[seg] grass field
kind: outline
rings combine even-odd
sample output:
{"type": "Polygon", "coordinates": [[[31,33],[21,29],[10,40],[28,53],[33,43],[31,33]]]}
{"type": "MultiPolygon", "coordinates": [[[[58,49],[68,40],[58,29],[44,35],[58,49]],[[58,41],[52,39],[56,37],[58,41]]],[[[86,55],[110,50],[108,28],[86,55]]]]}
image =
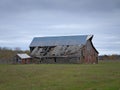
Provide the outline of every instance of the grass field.
{"type": "Polygon", "coordinates": [[[111,61],[107,62],[101,62],[98,64],[39,64],[21,65],[0,65],[0,90],[120,90],[120,61],[114,62],[111,61]]]}

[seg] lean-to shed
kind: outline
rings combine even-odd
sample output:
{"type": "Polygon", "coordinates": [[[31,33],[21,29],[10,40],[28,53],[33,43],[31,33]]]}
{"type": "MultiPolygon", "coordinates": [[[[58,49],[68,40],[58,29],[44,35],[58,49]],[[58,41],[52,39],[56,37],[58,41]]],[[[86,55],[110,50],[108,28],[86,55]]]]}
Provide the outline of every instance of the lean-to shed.
{"type": "Polygon", "coordinates": [[[24,53],[22,54],[17,54],[16,57],[16,62],[18,63],[25,64],[29,64],[30,62],[31,56],[27,55],[29,54],[24,53]]]}

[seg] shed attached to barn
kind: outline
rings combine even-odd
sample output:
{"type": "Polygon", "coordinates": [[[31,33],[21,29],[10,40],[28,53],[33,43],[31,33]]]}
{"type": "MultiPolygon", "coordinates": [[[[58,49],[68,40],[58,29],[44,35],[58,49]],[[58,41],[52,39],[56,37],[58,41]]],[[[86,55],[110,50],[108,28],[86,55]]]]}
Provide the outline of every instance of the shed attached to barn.
{"type": "Polygon", "coordinates": [[[39,59],[39,63],[98,63],[98,52],[95,48],[92,42],[93,35],[77,35],[75,36],[68,36],[46,37],[37,37],[33,38],[32,43],[31,41],[30,48],[31,56],[35,58],[39,59]]]}
{"type": "Polygon", "coordinates": [[[17,54],[16,57],[16,62],[22,64],[29,64],[31,59],[31,56],[27,55],[29,54],[24,53],[22,54],[17,54]]]}

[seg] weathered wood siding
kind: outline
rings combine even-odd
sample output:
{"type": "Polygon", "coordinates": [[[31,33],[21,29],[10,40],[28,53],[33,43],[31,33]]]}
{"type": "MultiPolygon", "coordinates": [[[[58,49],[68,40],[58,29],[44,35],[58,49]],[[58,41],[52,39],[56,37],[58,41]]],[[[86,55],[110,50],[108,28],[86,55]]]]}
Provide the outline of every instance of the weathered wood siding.
{"type": "Polygon", "coordinates": [[[94,63],[98,63],[98,54],[95,49],[90,40],[88,40],[86,44],[81,47],[79,45],[71,46],[55,46],[49,47],[51,46],[47,47],[37,47],[32,49],[31,54],[34,57],[36,57],[40,59],[36,61],[39,61],[39,63],[89,63],[93,64],[94,63]]]}
{"type": "Polygon", "coordinates": [[[98,54],[93,46],[91,41],[89,39],[86,44],[84,49],[85,63],[98,63],[98,54]]]}
{"type": "Polygon", "coordinates": [[[80,57],[45,57],[47,58],[43,57],[45,58],[36,58],[36,62],[37,61],[36,63],[46,63],[49,64],[47,63],[52,64],[58,64],[56,63],[61,64],[69,64],[67,63],[72,64],[80,64],[81,62],[80,61],[80,57]]]}

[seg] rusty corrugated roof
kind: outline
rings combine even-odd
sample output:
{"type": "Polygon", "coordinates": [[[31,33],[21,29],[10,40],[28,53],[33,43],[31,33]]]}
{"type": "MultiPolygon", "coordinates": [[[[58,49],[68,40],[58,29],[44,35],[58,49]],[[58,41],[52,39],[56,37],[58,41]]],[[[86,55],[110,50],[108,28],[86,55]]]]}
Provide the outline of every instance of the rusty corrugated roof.
{"type": "Polygon", "coordinates": [[[90,38],[94,35],[77,35],[75,36],[64,36],[50,37],[37,37],[33,38],[32,43],[31,41],[30,47],[43,46],[49,46],[64,45],[85,45],[85,44],[89,37],[90,38]]]}

